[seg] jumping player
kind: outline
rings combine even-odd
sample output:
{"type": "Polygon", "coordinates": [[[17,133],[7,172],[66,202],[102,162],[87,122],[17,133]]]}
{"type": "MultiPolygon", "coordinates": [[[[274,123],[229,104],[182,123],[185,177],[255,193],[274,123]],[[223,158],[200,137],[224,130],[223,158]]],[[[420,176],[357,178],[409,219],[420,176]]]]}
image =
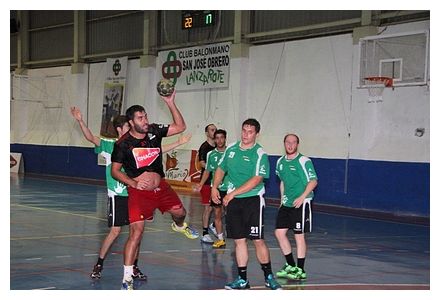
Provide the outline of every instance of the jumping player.
{"type": "Polygon", "coordinates": [[[112,156],[112,176],[128,186],[130,233],[124,249],[124,271],[122,289],[133,289],[132,271],[135,258],[136,247],[142,239],[145,221],[153,219],[154,209],[159,209],[162,213],[169,212],[173,218],[172,229],[183,234],[190,239],[195,239],[199,236],[198,232],[185,223],[186,211],[181,201],[175,192],[164,179],[165,175],[163,169],[161,143],[163,137],[175,135],[184,131],[186,127],[183,117],[175,104],[175,90],[172,95],[166,97],[161,96],[170,110],[174,122],[169,125],[149,123],[145,109],[139,105],[134,105],[127,109],[126,114],[131,127],[129,131],[116,142],[112,156]],[[126,173],[121,171],[122,166],[126,173]]]}

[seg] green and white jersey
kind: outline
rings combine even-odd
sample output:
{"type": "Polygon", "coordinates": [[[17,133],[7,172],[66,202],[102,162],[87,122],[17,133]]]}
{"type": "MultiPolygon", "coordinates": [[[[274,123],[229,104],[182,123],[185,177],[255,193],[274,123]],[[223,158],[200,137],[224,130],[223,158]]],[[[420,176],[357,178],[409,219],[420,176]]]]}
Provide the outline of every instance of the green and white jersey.
{"type": "MultiPolygon", "coordinates": [[[[282,205],[289,207],[293,207],[294,200],[300,196],[304,191],[307,184],[312,180],[318,180],[312,161],[308,157],[304,156],[299,152],[298,155],[293,159],[288,160],[286,155],[279,158],[276,165],[276,173],[284,185],[284,193],[282,196],[282,205]]],[[[313,198],[314,195],[313,190],[306,198],[313,198]]]]}
{"type": "Polygon", "coordinates": [[[116,139],[108,139],[100,138],[100,146],[95,146],[95,153],[100,154],[105,158],[106,164],[106,180],[108,192],[108,196],[111,197],[116,195],[119,196],[128,196],[127,190],[126,186],[122,183],[114,179],[111,175],[111,157],[116,139]]]}
{"type": "MultiPolygon", "coordinates": [[[[223,183],[227,188],[228,193],[241,186],[254,176],[261,176],[264,178],[269,178],[269,173],[270,167],[268,157],[261,146],[257,142],[251,149],[240,149],[240,140],[227,148],[219,163],[219,167],[226,173],[223,183]]],[[[262,182],[248,192],[236,196],[236,198],[241,198],[262,195],[265,193],[264,181],[262,182]]]]}
{"type": "MultiPolygon", "coordinates": [[[[224,153],[224,151],[222,152],[218,151],[216,147],[215,149],[207,153],[206,168],[206,170],[214,174],[217,168],[218,168],[218,164],[220,160],[224,153]]],[[[221,191],[226,191],[227,189],[227,185],[226,187],[223,183],[217,188],[221,191]]],[[[214,178],[214,177],[212,174],[211,178],[211,187],[213,182],[214,178]]]]}

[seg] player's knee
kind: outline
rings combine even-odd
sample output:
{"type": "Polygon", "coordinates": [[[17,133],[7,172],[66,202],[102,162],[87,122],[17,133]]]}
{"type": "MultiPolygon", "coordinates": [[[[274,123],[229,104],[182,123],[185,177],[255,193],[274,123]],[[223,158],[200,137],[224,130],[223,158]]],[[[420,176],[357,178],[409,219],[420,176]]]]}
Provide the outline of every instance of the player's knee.
{"type": "Polygon", "coordinates": [[[184,207],[181,207],[181,208],[170,210],[170,214],[175,218],[185,218],[186,214],[186,211],[184,207]]]}
{"type": "Polygon", "coordinates": [[[116,237],[120,234],[121,230],[121,227],[112,227],[110,231],[110,234],[114,236],[115,237],[116,237]]]}
{"type": "Polygon", "coordinates": [[[274,232],[276,237],[278,238],[282,238],[285,234],[282,230],[276,229],[275,228],[275,232],[274,232]]]}

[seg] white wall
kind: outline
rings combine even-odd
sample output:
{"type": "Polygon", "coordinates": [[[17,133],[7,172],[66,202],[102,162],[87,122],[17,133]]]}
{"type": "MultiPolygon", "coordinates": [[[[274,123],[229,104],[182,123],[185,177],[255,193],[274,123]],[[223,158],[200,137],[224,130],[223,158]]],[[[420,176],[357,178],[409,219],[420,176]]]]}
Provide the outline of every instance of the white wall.
{"type": "MultiPolygon", "coordinates": [[[[369,105],[367,90],[357,89],[359,50],[357,45],[353,45],[351,34],[250,47],[249,58],[235,58],[231,60],[229,88],[194,92],[178,92],[175,100],[187,123],[187,131],[193,134],[192,141],[183,148],[196,150],[205,138],[203,130],[206,124],[211,123],[227,130],[229,143],[239,138],[240,125],[246,117],[255,117],[261,122],[262,128],[259,141],[269,154],[280,155],[283,151],[282,139],[287,132],[296,132],[301,137],[301,151],[309,156],[327,158],[346,158],[394,161],[429,162],[430,133],[429,128],[429,91],[427,87],[399,87],[394,90],[386,89],[384,93],[384,103],[369,105]],[[425,135],[417,138],[414,133],[418,127],[426,128],[425,135]]],[[[104,79],[104,63],[90,65],[84,74],[70,75],[70,67],[49,68],[28,71],[31,76],[61,75],[63,79],[63,108],[44,108],[40,102],[11,101],[11,143],[23,143],[86,146],[77,126],[70,116],[68,109],[71,105],[80,106],[92,131],[98,133],[100,128],[104,79]]],[[[127,75],[126,107],[137,103],[145,106],[151,122],[167,123],[171,121],[169,112],[155,91],[155,84],[160,77],[154,68],[139,68],[139,60],[130,60],[127,75]]],[[[391,33],[429,29],[429,21],[387,27],[385,33],[391,33]]],[[[15,79],[13,85],[14,91],[23,94],[23,83],[15,79]]],[[[26,94],[34,94],[38,89],[27,86],[26,94]]]]}

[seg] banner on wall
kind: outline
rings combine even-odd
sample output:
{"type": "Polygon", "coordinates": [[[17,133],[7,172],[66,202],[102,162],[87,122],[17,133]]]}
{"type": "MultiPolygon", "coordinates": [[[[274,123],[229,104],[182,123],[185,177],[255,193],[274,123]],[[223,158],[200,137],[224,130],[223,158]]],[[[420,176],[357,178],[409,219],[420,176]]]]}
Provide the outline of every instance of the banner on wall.
{"type": "Polygon", "coordinates": [[[165,174],[165,179],[172,185],[176,187],[181,187],[190,190],[194,185],[196,183],[200,182],[201,176],[201,167],[198,158],[198,150],[173,150],[173,151],[163,154],[163,163],[165,174]]]}
{"type": "Polygon", "coordinates": [[[158,53],[160,64],[159,70],[161,78],[166,78],[172,80],[178,91],[193,90],[199,90],[211,88],[223,88],[229,86],[230,53],[231,49],[231,42],[220,43],[194,47],[162,51],[158,53]]]}
{"type": "Polygon", "coordinates": [[[102,120],[101,124],[100,135],[109,138],[117,138],[117,133],[113,127],[113,119],[117,116],[121,114],[121,108],[122,110],[125,91],[126,78],[128,61],[128,57],[123,57],[119,58],[108,58],[106,64],[106,68],[104,86],[103,106],[102,113],[102,120]]]}

